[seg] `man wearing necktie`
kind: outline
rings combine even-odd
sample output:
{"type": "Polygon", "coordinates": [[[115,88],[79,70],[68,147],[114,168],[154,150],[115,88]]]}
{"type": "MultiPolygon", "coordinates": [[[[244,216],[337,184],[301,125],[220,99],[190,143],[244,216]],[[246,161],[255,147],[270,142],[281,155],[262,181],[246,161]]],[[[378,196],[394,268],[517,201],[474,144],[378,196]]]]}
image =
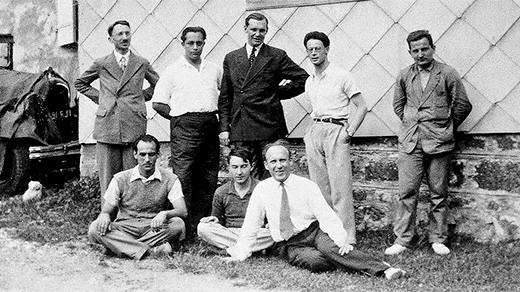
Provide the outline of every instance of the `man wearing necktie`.
{"type": "Polygon", "coordinates": [[[338,268],[362,273],[373,276],[384,276],[390,280],[400,278],[406,273],[402,270],[391,266],[360,251],[354,249],[340,219],[327,203],[316,184],[310,180],[290,173],[289,156],[289,150],[286,145],[280,142],[275,142],[266,146],[264,151],[265,155],[264,167],[269,170],[272,177],[260,182],[254,190],[249,203],[241,233],[236,245],[227,249],[231,257],[223,259],[227,261],[242,261],[251,255],[251,247],[254,243],[259,229],[267,218],[271,235],[275,242],[272,253],[287,261],[292,265],[308,269],[314,272],[326,271],[338,268]]]}
{"type": "Polygon", "coordinates": [[[115,173],[134,167],[136,163],[131,145],[138,137],[146,133],[147,117],[145,102],[151,99],[155,85],[159,77],[150,64],[148,60],[135,54],[130,50],[131,34],[130,24],[125,20],[118,20],[108,27],[108,41],[114,45],[114,51],[106,56],[96,59],[92,65],[77,79],[74,84],[77,90],[98,105],[95,115],[95,121],[93,137],[97,142],[96,147],[96,160],[100,184],[100,189],[102,197],[110,181],[115,173]],[[99,78],[99,89],[95,88],[90,84],[99,78]],[[151,85],[143,90],[144,79],[151,85]]]}
{"type": "Polygon", "coordinates": [[[300,94],[304,91],[304,84],[308,74],[290,59],[285,51],[265,44],[264,39],[268,31],[268,19],[261,13],[252,13],[245,18],[245,32],[247,36],[247,42],[245,46],[227,54],[223,63],[223,76],[218,106],[220,121],[220,144],[248,149],[254,156],[253,161],[255,165],[252,171],[253,177],[260,179],[266,178],[266,171],[262,167],[262,148],[268,143],[284,137],[288,134],[283,111],[281,100],[288,99],[300,94]]]}

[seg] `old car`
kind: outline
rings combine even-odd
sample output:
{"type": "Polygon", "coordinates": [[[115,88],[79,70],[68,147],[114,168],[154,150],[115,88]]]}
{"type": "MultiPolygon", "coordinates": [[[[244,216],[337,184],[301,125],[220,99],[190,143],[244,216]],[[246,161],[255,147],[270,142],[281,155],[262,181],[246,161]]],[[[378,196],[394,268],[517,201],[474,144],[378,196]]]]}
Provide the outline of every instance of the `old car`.
{"type": "Polygon", "coordinates": [[[27,183],[32,178],[31,165],[37,165],[44,171],[51,171],[65,164],[79,164],[80,146],[78,142],[78,107],[76,103],[76,99],[71,96],[69,83],[50,67],[40,74],[16,71],[8,69],[0,69],[0,197],[11,196],[18,193],[27,187],[27,183]]]}

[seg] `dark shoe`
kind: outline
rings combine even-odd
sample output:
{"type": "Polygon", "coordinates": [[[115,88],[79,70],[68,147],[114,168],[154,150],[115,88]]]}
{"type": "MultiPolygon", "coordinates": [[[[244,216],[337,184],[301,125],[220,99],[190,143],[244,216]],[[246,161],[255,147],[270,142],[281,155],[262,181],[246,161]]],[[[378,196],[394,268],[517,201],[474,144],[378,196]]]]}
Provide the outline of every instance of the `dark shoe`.
{"type": "Polygon", "coordinates": [[[151,255],[158,256],[170,255],[172,252],[173,251],[171,245],[167,242],[164,243],[158,246],[154,247],[149,250],[149,254],[151,255]]]}

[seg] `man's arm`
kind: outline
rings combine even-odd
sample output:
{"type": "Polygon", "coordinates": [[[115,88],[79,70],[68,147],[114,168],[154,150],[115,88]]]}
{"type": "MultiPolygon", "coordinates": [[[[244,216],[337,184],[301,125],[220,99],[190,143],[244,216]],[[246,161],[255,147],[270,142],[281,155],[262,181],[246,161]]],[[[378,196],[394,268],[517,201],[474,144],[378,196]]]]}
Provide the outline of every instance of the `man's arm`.
{"type": "Polygon", "coordinates": [[[203,223],[207,223],[211,222],[218,223],[224,226],[225,223],[223,217],[224,219],[223,213],[224,215],[225,211],[223,200],[223,197],[220,191],[220,187],[215,193],[213,198],[211,216],[209,216],[201,218],[200,222],[203,223]]]}
{"type": "Polygon", "coordinates": [[[229,145],[229,134],[230,128],[231,110],[233,101],[233,97],[234,93],[230,70],[229,65],[228,55],[224,58],[223,67],[223,72],[220,93],[218,100],[218,109],[220,128],[220,134],[219,136],[221,145],[229,145]]]}
{"type": "Polygon", "coordinates": [[[109,184],[105,192],[104,197],[105,201],[102,208],[101,212],[98,217],[97,221],[97,229],[98,233],[102,236],[106,234],[107,230],[110,230],[111,219],[117,210],[117,206],[120,196],[120,192],[119,187],[116,180],[113,178],[109,184]]]}
{"type": "Polygon", "coordinates": [[[350,137],[354,135],[354,134],[357,130],[364,119],[368,110],[367,111],[367,106],[364,98],[361,93],[357,93],[351,98],[351,102],[356,106],[356,110],[354,114],[349,119],[349,125],[347,129],[348,136],[350,137]]]}
{"type": "Polygon", "coordinates": [[[169,199],[174,209],[160,211],[152,220],[150,226],[153,230],[161,229],[162,225],[166,223],[168,219],[175,217],[185,218],[187,215],[187,209],[184,198],[182,194],[182,190],[181,185],[179,180],[177,179],[174,183],[168,195],[168,199],[169,199]]]}
{"type": "Polygon", "coordinates": [[[149,87],[143,90],[143,96],[145,100],[146,101],[147,101],[151,100],[154,93],[154,89],[159,79],[159,75],[158,74],[153,68],[150,63],[149,65],[148,63],[146,74],[145,72],[145,80],[147,80],[150,85],[149,87]]]}
{"type": "Polygon", "coordinates": [[[173,117],[169,114],[171,109],[169,105],[163,103],[157,102],[152,102],[152,108],[160,115],[166,119],[169,120],[173,117]]]}
{"type": "Polygon", "coordinates": [[[284,52],[280,65],[281,75],[283,79],[290,80],[290,82],[284,81],[277,91],[277,96],[278,94],[280,100],[284,99],[288,99],[297,96],[305,91],[305,82],[309,75],[307,72],[291,60],[288,55],[284,52]]]}
{"type": "Polygon", "coordinates": [[[91,86],[92,82],[99,78],[99,65],[95,61],[82,75],[75,80],[74,85],[76,89],[94,102],[94,103],[99,104],[99,90],[91,86]]]}
{"type": "Polygon", "coordinates": [[[472,106],[469,100],[464,86],[459,74],[454,70],[447,75],[448,89],[448,93],[451,98],[452,102],[452,110],[451,112],[453,120],[455,130],[460,126],[470,113],[472,109],[472,106]]]}
{"type": "Polygon", "coordinates": [[[402,78],[402,73],[399,73],[396,81],[395,86],[393,104],[394,111],[397,116],[398,116],[400,120],[402,120],[404,115],[404,107],[406,103],[407,99],[406,94],[406,90],[404,82],[402,78]]]}
{"type": "Polygon", "coordinates": [[[168,120],[172,118],[170,114],[171,109],[169,105],[173,88],[173,79],[175,74],[174,69],[170,66],[165,70],[163,74],[158,80],[155,87],[152,99],[152,108],[163,117],[168,120]]]}

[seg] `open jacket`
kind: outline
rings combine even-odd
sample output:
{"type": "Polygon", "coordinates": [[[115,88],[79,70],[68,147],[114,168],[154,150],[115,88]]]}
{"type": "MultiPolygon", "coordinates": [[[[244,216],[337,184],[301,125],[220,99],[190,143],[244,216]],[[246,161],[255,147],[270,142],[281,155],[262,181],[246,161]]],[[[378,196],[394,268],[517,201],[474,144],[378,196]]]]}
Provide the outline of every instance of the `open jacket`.
{"type": "Polygon", "coordinates": [[[429,80],[424,92],[421,86],[419,71],[416,64],[408,66],[400,72],[397,78],[393,103],[394,111],[402,121],[402,127],[399,137],[400,152],[411,153],[419,142],[425,153],[434,154],[453,150],[455,146],[454,132],[469,114],[472,108],[459,74],[452,67],[434,60],[429,80]]]}

